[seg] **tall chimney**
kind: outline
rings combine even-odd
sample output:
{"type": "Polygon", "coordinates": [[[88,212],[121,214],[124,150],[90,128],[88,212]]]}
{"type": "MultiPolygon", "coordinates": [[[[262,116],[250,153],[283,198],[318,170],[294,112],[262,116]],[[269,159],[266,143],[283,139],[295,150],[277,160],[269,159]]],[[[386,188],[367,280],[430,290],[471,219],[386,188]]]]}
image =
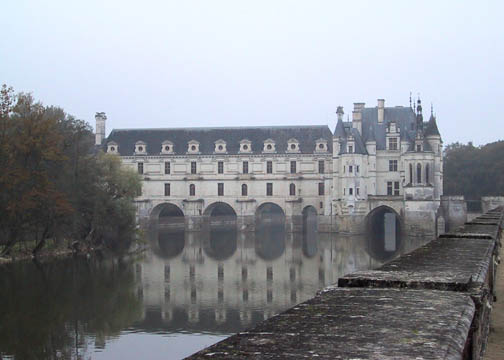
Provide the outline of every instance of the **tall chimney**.
{"type": "Polygon", "coordinates": [[[384,104],[385,100],[383,99],[378,99],[378,123],[383,123],[384,119],[384,104]]]}
{"type": "Polygon", "coordinates": [[[354,109],[352,112],[352,127],[355,128],[362,134],[362,110],[364,109],[365,103],[354,103],[354,109]]]}
{"type": "Polygon", "coordinates": [[[336,113],[337,115],[338,121],[343,121],[343,117],[344,113],[343,108],[342,106],[338,106],[337,109],[336,113]]]}
{"type": "Polygon", "coordinates": [[[106,120],[107,118],[105,114],[105,112],[97,112],[95,116],[96,126],[96,133],[95,135],[96,145],[101,145],[103,140],[105,139],[106,124],[106,120]]]}

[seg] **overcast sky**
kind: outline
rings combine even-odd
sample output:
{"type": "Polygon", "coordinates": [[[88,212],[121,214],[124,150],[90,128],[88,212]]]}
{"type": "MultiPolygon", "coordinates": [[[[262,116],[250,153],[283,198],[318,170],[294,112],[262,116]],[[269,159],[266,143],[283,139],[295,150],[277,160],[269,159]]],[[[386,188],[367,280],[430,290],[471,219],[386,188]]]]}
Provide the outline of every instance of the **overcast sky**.
{"type": "Polygon", "coordinates": [[[0,82],[13,86],[16,91],[30,92],[46,105],[58,105],[74,116],[89,121],[94,127],[94,113],[101,110],[107,113],[107,135],[112,128],[210,126],[295,125],[326,124],[334,131],[336,106],[343,105],[346,114],[351,114],[353,102],[366,102],[367,106],[376,106],[376,98],[386,98],[385,106],[408,105],[410,91],[421,96],[427,116],[433,103],[441,134],[445,143],[473,141],[477,145],[503,139],[504,51],[503,1],[240,1],[207,1],[45,0],[3,0],[0,5],[2,36],[0,40],[0,82]]]}

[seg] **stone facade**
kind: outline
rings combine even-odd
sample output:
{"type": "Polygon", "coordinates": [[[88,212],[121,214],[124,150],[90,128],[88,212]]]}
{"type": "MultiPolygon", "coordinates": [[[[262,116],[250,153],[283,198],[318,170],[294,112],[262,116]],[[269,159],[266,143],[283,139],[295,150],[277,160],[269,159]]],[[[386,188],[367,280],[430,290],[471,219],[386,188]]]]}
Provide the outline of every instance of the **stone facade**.
{"type": "MultiPolygon", "coordinates": [[[[286,216],[289,230],[297,230],[302,222],[302,213],[308,208],[319,215],[319,231],[362,232],[367,215],[375,208],[385,206],[396,213],[407,231],[418,232],[434,232],[442,190],[442,142],[433,113],[428,122],[424,122],[420,99],[415,107],[384,107],[384,100],[379,99],[376,107],[366,108],[364,103],[355,103],[351,121],[343,121],[343,108],[338,106],[338,119],[334,133],[326,126],[149,129],[115,129],[101,145],[106,152],[120,155],[124,166],[143,174],[143,190],[137,201],[139,219],[156,217],[165,203],[173,204],[181,210],[190,229],[198,230],[201,226],[201,219],[211,214],[216,204],[226,204],[238,217],[240,230],[253,230],[255,217],[264,204],[272,203],[278,205],[286,216]]],[[[96,125],[104,125],[105,114],[99,112],[96,125]]]]}

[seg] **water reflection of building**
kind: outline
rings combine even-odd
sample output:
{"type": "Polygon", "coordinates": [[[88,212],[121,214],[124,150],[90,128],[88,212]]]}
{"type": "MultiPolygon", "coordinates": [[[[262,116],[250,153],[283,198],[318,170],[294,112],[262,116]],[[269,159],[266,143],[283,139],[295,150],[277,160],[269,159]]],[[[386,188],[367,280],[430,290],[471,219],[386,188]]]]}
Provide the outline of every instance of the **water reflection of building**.
{"type": "Polygon", "coordinates": [[[313,296],[320,288],[336,282],[338,277],[358,269],[364,269],[376,266],[382,259],[376,259],[368,254],[367,240],[363,237],[335,237],[329,234],[317,234],[314,228],[301,233],[286,233],[281,225],[263,225],[254,233],[226,231],[221,227],[213,228],[207,232],[186,232],[170,230],[157,227],[151,230],[149,237],[153,250],[138,269],[139,290],[145,306],[144,321],[157,322],[157,326],[167,330],[185,327],[200,331],[234,332],[269,317],[313,296]]]}

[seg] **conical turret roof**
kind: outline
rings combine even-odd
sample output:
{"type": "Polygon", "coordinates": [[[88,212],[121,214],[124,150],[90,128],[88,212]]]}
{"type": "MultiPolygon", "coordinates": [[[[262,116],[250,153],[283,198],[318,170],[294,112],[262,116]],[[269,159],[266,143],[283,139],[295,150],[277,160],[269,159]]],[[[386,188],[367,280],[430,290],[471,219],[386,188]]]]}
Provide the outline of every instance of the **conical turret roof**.
{"type": "Polygon", "coordinates": [[[426,127],[425,132],[425,136],[430,136],[434,135],[436,136],[440,136],[440,134],[437,126],[436,119],[434,115],[431,115],[426,127]]]}
{"type": "Polygon", "coordinates": [[[335,130],[334,136],[337,137],[345,138],[347,134],[346,133],[342,119],[338,119],[338,121],[335,130]]]}

